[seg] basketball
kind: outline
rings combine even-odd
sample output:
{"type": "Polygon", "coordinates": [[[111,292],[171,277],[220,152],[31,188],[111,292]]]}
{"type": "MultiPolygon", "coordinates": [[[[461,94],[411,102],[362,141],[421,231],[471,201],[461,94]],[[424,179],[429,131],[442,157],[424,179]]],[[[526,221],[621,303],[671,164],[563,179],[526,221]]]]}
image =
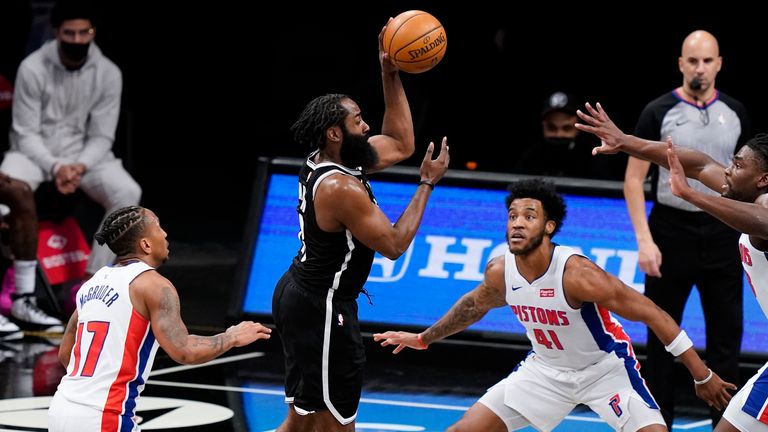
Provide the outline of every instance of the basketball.
{"type": "Polygon", "coordinates": [[[388,23],[384,33],[382,42],[385,51],[393,62],[403,71],[415,74],[430,70],[440,62],[446,52],[447,40],[445,31],[441,23],[432,15],[426,12],[418,10],[410,10],[400,14],[388,23]]]}

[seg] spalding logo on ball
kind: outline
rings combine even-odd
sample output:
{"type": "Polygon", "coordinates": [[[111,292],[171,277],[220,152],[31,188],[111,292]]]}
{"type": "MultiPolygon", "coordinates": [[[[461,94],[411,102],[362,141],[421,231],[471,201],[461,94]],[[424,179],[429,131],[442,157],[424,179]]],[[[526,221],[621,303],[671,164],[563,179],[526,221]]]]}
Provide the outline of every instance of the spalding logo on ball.
{"type": "Polygon", "coordinates": [[[387,24],[383,38],[383,46],[389,57],[401,70],[410,73],[421,73],[429,70],[439,63],[445,54],[447,45],[447,39],[445,31],[441,23],[432,15],[426,12],[418,10],[410,10],[400,14],[387,24]]]}

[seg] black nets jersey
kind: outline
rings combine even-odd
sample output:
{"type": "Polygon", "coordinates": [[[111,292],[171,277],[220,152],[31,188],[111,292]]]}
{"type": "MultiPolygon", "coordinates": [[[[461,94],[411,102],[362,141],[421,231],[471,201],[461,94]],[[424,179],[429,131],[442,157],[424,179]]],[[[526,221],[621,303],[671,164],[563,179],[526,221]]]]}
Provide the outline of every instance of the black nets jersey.
{"type": "Polygon", "coordinates": [[[297,211],[299,216],[300,230],[298,235],[301,245],[289,271],[298,286],[314,294],[327,295],[329,290],[334,290],[333,298],[342,299],[356,299],[362,290],[370,272],[375,252],[352,236],[351,231],[327,232],[318,227],[314,205],[314,197],[316,189],[325,178],[333,174],[342,174],[355,177],[363,184],[372,202],[376,204],[375,198],[367,179],[361,171],[330,162],[313,163],[316,152],[311,154],[302,166],[299,175],[299,186],[297,211]]]}

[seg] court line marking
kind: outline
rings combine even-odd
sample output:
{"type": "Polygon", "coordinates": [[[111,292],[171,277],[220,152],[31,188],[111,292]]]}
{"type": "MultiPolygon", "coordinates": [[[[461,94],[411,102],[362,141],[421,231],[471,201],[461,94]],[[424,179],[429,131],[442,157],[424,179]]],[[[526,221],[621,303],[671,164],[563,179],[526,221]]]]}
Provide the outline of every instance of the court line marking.
{"type": "MultiPolygon", "coordinates": [[[[185,383],[150,379],[146,383],[163,386],[225,391],[271,395],[285,397],[284,392],[273,390],[204,384],[185,383]]],[[[182,365],[151,371],[150,377],[199,368],[209,366],[265,356],[265,352],[255,352],[215,359],[200,365],[182,365]]],[[[382,399],[367,398],[363,397],[360,402],[365,403],[385,405],[457,411],[466,411],[470,407],[438,404],[398,401],[382,399]]],[[[711,424],[711,420],[701,420],[682,425],[674,424],[673,429],[689,430],[711,424]]],[[[568,415],[564,419],[575,421],[598,423],[606,423],[600,417],[585,417],[568,415]]],[[[5,432],[1,428],[0,432],[5,432]]]]}
{"type": "MultiPolygon", "coordinates": [[[[175,387],[205,389],[208,390],[216,390],[271,395],[284,397],[284,391],[216,385],[187,383],[155,380],[150,379],[146,384],[175,387]]],[[[368,398],[362,397],[359,402],[363,403],[420,408],[434,409],[456,411],[466,411],[470,407],[462,406],[400,401],[382,399],[368,398]]],[[[675,424],[672,428],[686,430],[704,426],[711,423],[711,420],[703,420],[681,425],[675,424]]],[[[598,423],[605,423],[605,421],[598,417],[588,417],[568,415],[565,419],[575,421],[598,423]]]]}
{"type": "Polygon", "coordinates": [[[252,352],[254,353],[249,353],[225,357],[215,359],[205,363],[196,365],[183,365],[166,368],[164,369],[154,370],[150,372],[150,377],[171,373],[194,369],[203,367],[249,359],[250,358],[262,357],[266,354],[263,352],[252,352]]]}
{"type": "Polygon", "coordinates": [[[673,424],[673,429],[681,429],[685,430],[706,426],[710,426],[712,422],[711,419],[704,419],[706,420],[702,420],[693,422],[683,425],[673,424]]]}
{"type": "MultiPolygon", "coordinates": [[[[246,393],[264,394],[285,397],[284,391],[251,388],[246,388],[227,386],[204,384],[184,383],[168,381],[164,381],[149,379],[146,384],[176,387],[228,391],[246,393]]],[[[465,411],[470,407],[448,405],[386,400],[382,399],[361,398],[360,403],[366,403],[388,405],[449,410],[465,411]]]]}
{"type": "Polygon", "coordinates": [[[146,384],[174,387],[189,388],[212,390],[231,391],[231,392],[250,393],[272,395],[280,396],[284,397],[284,391],[259,389],[253,388],[246,388],[229,386],[217,385],[203,384],[187,383],[157,380],[149,379],[146,384]]]}

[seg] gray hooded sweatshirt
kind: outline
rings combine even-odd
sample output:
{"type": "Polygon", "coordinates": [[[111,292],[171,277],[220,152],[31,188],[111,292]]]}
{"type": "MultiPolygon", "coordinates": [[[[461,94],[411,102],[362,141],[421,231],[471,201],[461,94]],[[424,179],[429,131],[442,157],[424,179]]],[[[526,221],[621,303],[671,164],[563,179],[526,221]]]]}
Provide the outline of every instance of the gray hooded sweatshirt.
{"type": "Polygon", "coordinates": [[[18,70],[13,103],[13,120],[10,135],[11,149],[22,153],[28,157],[50,176],[55,163],[84,163],[88,168],[113,159],[112,147],[119,115],[122,86],[122,76],[119,68],[102,53],[95,43],[91,43],[86,62],[79,70],[67,70],[59,59],[57,40],[51,40],[24,59],[18,70]]]}

